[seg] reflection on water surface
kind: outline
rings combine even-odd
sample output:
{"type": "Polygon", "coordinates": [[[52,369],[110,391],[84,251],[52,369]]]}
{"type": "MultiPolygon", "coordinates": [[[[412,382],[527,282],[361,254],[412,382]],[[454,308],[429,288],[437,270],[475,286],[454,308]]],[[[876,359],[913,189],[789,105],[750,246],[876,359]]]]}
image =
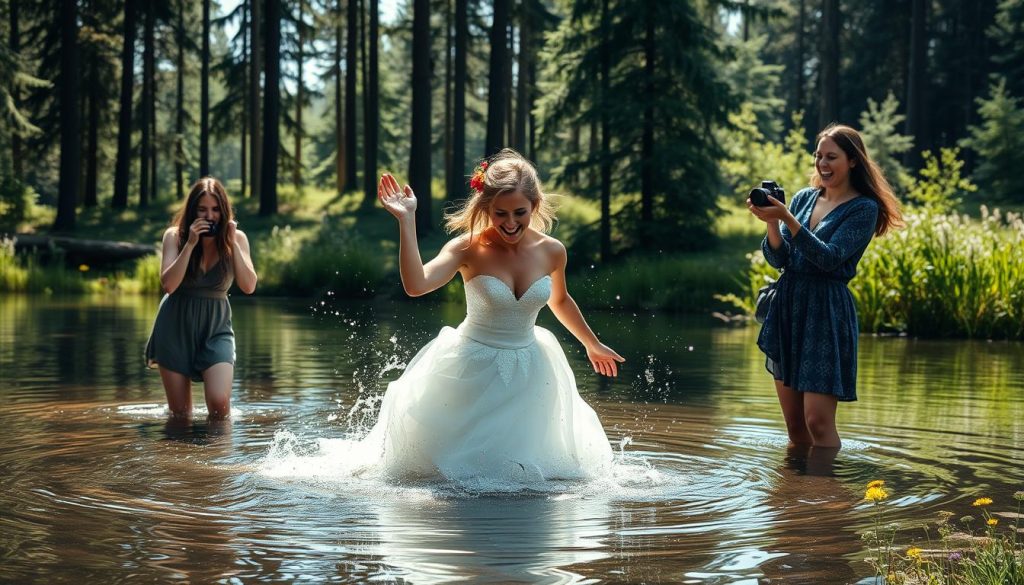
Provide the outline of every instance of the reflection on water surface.
{"type": "Polygon", "coordinates": [[[353,582],[631,583],[646,582],[741,583],[852,583],[871,576],[860,535],[872,524],[871,510],[861,499],[865,482],[883,477],[892,491],[885,519],[901,523],[903,539],[922,536],[919,528],[940,510],[967,513],[974,498],[985,494],[1009,510],[1012,492],[1024,488],[1024,377],[1022,344],[862,338],[859,403],[839,407],[845,449],[835,454],[788,451],[774,393],[754,343],[754,328],[726,328],[705,320],[664,315],[591,314],[593,328],[629,360],[620,379],[597,379],[581,351],[547,314],[541,320],[563,340],[584,397],[595,406],[619,454],[615,475],[590,484],[548,485],[513,495],[482,494],[451,486],[390,484],[332,474],[333,462],[317,450],[321,440],[342,438],[370,424],[382,389],[443,324],[459,322],[463,308],[414,302],[325,306],[234,298],[238,352],[232,421],[167,423],[158,374],[142,369],[142,351],[158,298],[54,299],[10,295],[0,298],[0,487],[0,581],[21,583],[177,581],[235,583],[278,582],[353,582]]]}

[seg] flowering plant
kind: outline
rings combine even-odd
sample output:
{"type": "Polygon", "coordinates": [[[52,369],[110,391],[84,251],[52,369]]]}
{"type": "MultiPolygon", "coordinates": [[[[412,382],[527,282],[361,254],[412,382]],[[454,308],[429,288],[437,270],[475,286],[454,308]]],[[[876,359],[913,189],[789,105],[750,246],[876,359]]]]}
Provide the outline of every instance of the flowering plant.
{"type": "Polygon", "coordinates": [[[485,185],[485,172],[488,166],[488,162],[483,161],[475,170],[470,180],[470,187],[478,193],[482,193],[485,185]]]}

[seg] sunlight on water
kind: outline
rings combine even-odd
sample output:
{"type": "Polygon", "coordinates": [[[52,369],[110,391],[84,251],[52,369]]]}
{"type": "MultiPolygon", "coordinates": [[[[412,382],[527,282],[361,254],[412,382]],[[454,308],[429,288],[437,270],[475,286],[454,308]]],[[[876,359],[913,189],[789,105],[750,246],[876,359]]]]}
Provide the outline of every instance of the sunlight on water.
{"type": "Polygon", "coordinates": [[[361,440],[374,424],[384,391],[423,344],[461,317],[462,306],[416,304],[345,304],[329,299],[314,311],[300,304],[233,299],[238,351],[230,421],[207,421],[200,386],[194,387],[194,418],[169,421],[158,374],[142,367],[141,352],[158,299],[68,300],[11,296],[0,298],[0,467],[0,509],[5,510],[0,537],[0,581],[109,583],[138,581],[254,583],[262,581],[580,583],[612,582],[857,583],[871,577],[861,536],[872,525],[872,506],[862,500],[865,482],[884,478],[893,496],[885,503],[886,521],[899,524],[902,543],[923,536],[921,528],[941,510],[970,514],[973,499],[985,494],[1004,507],[1024,484],[1024,376],[1021,344],[861,338],[860,402],[840,406],[839,425],[845,447],[837,454],[789,450],[776,399],[753,341],[756,331],[665,315],[588,314],[589,321],[628,361],[615,381],[595,376],[579,346],[545,314],[540,321],[561,338],[582,394],[598,413],[615,453],[614,466],[590,481],[544,481],[526,476],[495,483],[402,481],[376,476],[361,440]]]}

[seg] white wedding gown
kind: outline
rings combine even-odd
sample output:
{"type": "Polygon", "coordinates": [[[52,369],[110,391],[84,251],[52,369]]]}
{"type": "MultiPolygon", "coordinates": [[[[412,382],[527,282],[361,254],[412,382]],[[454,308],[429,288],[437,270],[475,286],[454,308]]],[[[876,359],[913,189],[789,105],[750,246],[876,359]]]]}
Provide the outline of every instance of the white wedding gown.
{"type": "Polygon", "coordinates": [[[519,300],[499,278],[481,274],[466,283],[467,316],[457,329],[446,327],[415,355],[400,378],[389,384],[375,425],[356,450],[365,459],[356,465],[398,479],[438,478],[522,483],[555,479],[590,479],[609,470],[613,458],[610,444],[594,410],[580,397],[566,356],[552,333],[534,324],[551,293],[551,277],[545,276],[534,282],[519,300]]]}

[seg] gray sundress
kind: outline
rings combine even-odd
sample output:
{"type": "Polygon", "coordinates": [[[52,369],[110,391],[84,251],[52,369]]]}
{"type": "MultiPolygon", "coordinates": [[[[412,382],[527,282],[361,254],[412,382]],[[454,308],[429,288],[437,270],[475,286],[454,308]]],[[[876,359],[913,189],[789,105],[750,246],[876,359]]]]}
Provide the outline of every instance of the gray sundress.
{"type": "Polygon", "coordinates": [[[188,275],[173,293],[165,295],[161,302],[145,352],[147,366],[151,368],[162,367],[189,377],[194,381],[202,381],[202,372],[217,363],[235,363],[235,342],[231,318],[233,314],[226,294],[234,278],[232,263],[222,258],[206,272],[188,275]]]}
{"type": "Polygon", "coordinates": [[[780,227],[784,244],[774,251],[765,236],[761,246],[766,260],[773,267],[784,270],[778,281],[776,294],[758,336],[757,344],[766,355],[766,367],[775,379],[798,391],[831,394],[841,401],[856,401],[857,354],[859,327],[853,296],[846,285],[856,273],[856,267],[873,236],[879,211],[877,202],[868,196],[859,196],[841,204],[824,216],[812,231],[809,224],[820,190],[807,188],[797,193],[791,203],[790,210],[803,227],[794,236],[784,224],[780,227]]]}

